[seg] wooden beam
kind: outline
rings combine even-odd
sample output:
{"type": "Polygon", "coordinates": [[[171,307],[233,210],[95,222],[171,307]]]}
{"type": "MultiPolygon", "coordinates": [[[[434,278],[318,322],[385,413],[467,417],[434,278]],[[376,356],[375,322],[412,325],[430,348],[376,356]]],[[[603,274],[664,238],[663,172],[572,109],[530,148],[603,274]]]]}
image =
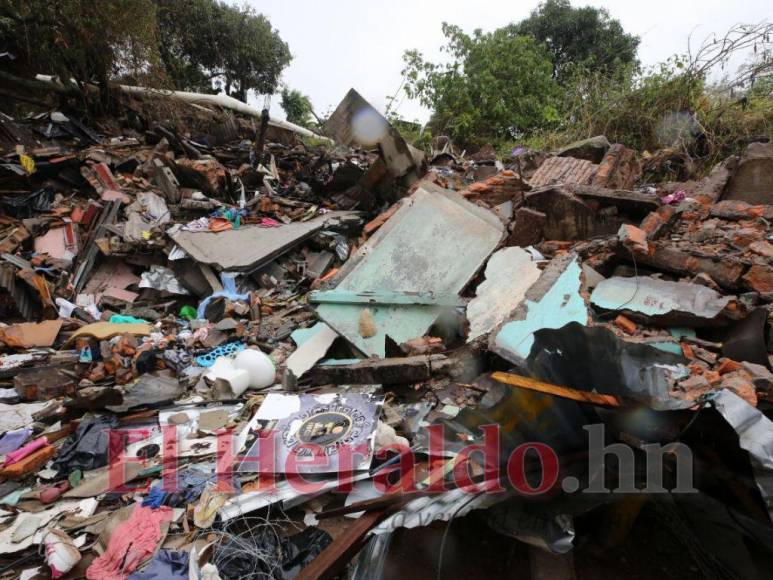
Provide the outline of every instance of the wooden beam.
{"type": "Polygon", "coordinates": [[[392,513],[392,509],[384,509],[367,512],[354,521],[346,531],[338,537],[313,560],[296,575],[296,580],[331,580],[340,574],[348,563],[362,548],[366,542],[367,533],[392,513]]]}
{"type": "Polygon", "coordinates": [[[622,400],[618,397],[612,395],[608,395],[578,390],[539,381],[531,378],[518,375],[500,372],[496,372],[492,374],[492,379],[498,382],[521,388],[527,389],[577,401],[590,403],[603,406],[614,407],[618,407],[622,405],[622,400]]]}

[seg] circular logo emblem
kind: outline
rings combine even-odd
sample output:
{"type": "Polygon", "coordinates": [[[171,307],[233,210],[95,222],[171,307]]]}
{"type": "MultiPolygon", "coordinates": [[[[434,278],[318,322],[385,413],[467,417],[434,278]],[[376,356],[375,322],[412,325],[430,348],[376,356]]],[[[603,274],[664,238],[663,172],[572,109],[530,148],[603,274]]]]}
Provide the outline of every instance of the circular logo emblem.
{"type": "Polygon", "coordinates": [[[343,439],[348,435],[352,428],[352,419],[344,413],[328,411],[315,414],[307,418],[301,425],[297,435],[298,439],[301,443],[312,443],[323,447],[329,445],[333,444],[343,439]]]}

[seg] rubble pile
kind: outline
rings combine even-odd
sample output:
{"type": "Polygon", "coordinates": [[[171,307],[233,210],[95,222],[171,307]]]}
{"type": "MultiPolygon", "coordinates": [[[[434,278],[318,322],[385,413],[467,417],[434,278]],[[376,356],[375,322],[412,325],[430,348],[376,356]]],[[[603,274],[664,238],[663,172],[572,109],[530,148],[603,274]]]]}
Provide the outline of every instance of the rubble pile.
{"type": "Polygon", "coordinates": [[[467,156],[442,139],[426,159],[353,89],[326,123],[325,134],[309,145],[287,128],[273,127],[261,139],[253,123],[204,105],[189,105],[209,120],[182,127],[129,116],[100,125],[57,111],[29,118],[0,117],[0,457],[0,569],[5,578],[366,578],[433,575],[474,576],[465,565],[496,573],[473,540],[444,545],[456,518],[527,547],[532,573],[573,576],[601,554],[645,536],[653,517],[672,531],[673,539],[649,531],[648,541],[680,546],[668,570],[687,577],[760,578],[773,557],[773,424],[769,419],[773,397],[773,145],[753,142],[743,157],[727,159],[701,180],[644,184],[646,175],[673,176],[674,152],[642,155],[599,136],[552,153],[517,150],[504,161],[489,147],[467,156]],[[443,536],[411,573],[395,552],[439,529],[443,536]]]}

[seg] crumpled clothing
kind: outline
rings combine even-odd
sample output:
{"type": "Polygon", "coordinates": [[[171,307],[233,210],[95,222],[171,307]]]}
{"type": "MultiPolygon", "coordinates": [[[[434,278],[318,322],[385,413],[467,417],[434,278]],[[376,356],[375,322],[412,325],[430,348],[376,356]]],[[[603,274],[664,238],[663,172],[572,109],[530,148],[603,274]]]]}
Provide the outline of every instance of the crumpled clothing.
{"type": "Polygon", "coordinates": [[[132,316],[126,315],[115,314],[110,316],[109,322],[115,324],[126,324],[143,323],[147,323],[147,321],[143,319],[132,316]]]}
{"type": "Polygon", "coordinates": [[[241,224],[241,213],[234,209],[220,209],[211,214],[209,227],[210,231],[221,231],[224,229],[238,229],[241,224]]]}
{"type": "Polygon", "coordinates": [[[90,580],[124,580],[144,561],[153,554],[161,539],[161,524],[171,520],[172,512],[171,508],[163,507],[153,509],[136,504],[131,516],[128,520],[116,527],[111,536],[106,551],[90,565],[85,576],[90,580]]]}
{"type": "MultiPolygon", "coordinates": [[[[204,465],[192,465],[187,469],[179,473],[177,482],[178,490],[170,495],[166,504],[171,507],[183,507],[197,501],[203,493],[207,485],[216,483],[218,476],[214,471],[214,467],[208,467],[204,465]]],[[[234,493],[241,493],[241,483],[238,478],[234,478],[229,481],[231,491],[234,493]]]]}
{"type": "Polygon", "coordinates": [[[282,223],[272,218],[264,217],[256,224],[260,227],[278,227],[282,226],[282,223]]]}
{"type": "Polygon", "coordinates": [[[228,219],[219,217],[214,217],[209,220],[208,230],[211,232],[220,232],[232,229],[234,229],[233,225],[228,219]]]}
{"type": "Polygon", "coordinates": [[[192,355],[182,347],[178,347],[175,349],[168,349],[163,352],[163,357],[166,362],[173,367],[178,375],[186,368],[192,365],[192,355]]]}
{"type": "MultiPolygon", "coordinates": [[[[159,485],[152,487],[142,502],[143,506],[155,508],[165,506],[173,508],[184,507],[197,501],[207,485],[216,483],[218,475],[214,471],[214,465],[193,465],[177,472],[176,480],[173,484],[174,491],[168,492],[159,485]]],[[[235,478],[231,483],[233,488],[238,494],[241,490],[241,485],[239,480],[235,478]]]]}
{"type": "Polygon", "coordinates": [[[15,451],[6,454],[4,466],[9,466],[40,449],[49,445],[47,438],[43,436],[41,436],[15,451]]]}
{"type": "Polygon", "coordinates": [[[201,217],[186,224],[180,228],[184,231],[197,232],[203,232],[209,230],[209,217],[201,217]]]}
{"type": "Polygon", "coordinates": [[[22,428],[20,429],[6,432],[0,439],[0,455],[4,455],[16,450],[27,440],[32,433],[32,429],[22,428]]]}
{"type": "Polygon", "coordinates": [[[61,448],[52,466],[61,475],[68,474],[77,469],[84,471],[96,469],[107,465],[110,456],[117,457],[122,450],[121,446],[122,442],[120,438],[115,438],[115,448],[110,451],[110,430],[119,427],[119,420],[114,415],[106,415],[85,420],[79,425],[75,433],[61,448]]]}
{"type": "Polygon", "coordinates": [[[140,571],[132,573],[127,580],[161,580],[188,579],[189,553],[185,551],[175,551],[163,549],[161,548],[147,567],[140,571]]]}
{"type": "Polygon", "coordinates": [[[163,505],[169,494],[160,487],[152,487],[149,491],[148,495],[144,498],[141,504],[144,507],[150,507],[154,509],[161,507],[163,505]]]}

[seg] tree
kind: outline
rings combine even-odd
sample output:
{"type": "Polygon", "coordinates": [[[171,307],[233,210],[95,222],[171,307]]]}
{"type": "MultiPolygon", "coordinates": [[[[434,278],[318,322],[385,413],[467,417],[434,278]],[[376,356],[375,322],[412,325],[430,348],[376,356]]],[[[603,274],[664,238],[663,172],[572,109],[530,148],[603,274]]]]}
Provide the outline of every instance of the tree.
{"type": "Polygon", "coordinates": [[[11,78],[26,77],[27,85],[32,86],[37,73],[57,75],[67,86],[73,78],[81,88],[86,83],[99,85],[105,104],[110,81],[210,92],[221,88],[229,95],[245,101],[250,90],[265,94],[274,93],[282,71],[291,60],[289,48],[266,18],[248,7],[238,8],[216,0],[27,0],[0,0],[0,53],[9,52],[14,58],[0,60],[0,75],[7,86],[11,78]]]}
{"type": "Polygon", "coordinates": [[[208,92],[222,88],[226,94],[245,101],[250,90],[263,94],[269,94],[275,91],[282,71],[292,59],[287,45],[265,17],[249,7],[239,8],[214,0],[155,0],[158,12],[159,52],[171,81],[175,88],[208,92]]]}
{"type": "Polygon", "coordinates": [[[404,56],[406,66],[403,72],[407,94],[433,110],[433,133],[445,132],[464,145],[481,144],[486,141],[507,138],[545,126],[558,119],[558,87],[552,77],[552,64],[546,50],[531,37],[516,36],[504,29],[485,34],[477,29],[472,36],[466,34],[458,27],[443,23],[443,31],[449,42],[443,50],[451,55],[451,63],[441,64],[427,62],[418,51],[407,51],[404,56]]]}
{"type": "Polygon", "coordinates": [[[31,77],[38,73],[57,75],[67,85],[73,79],[81,86],[85,83],[97,83],[106,101],[109,80],[117,75],[147,74],[156,63],[155,10],[151,0],[105,0],[98,2],[87,0],[0,0],[0,49],[14,54],[13,71],[31,77]]]}
{"type": "Polygon", "coordinates": [[[617,75],[638,66],[637,53],[639,38],[634,35],[627,34],[618,20],[612,19],[606,10],[589,7],[573,8],[568,0],[546,0],[535,9],[527,19],[506,27],[511,34],[532,36],[547,47],[553,61],[553,76],[562,84],[568,81],[573,67],[580,67],[591,72],[602,72],[609,75],[617,75]]]}
{"type": "Polygon", "coordinates": [[[223,74],[222,59],[219,48],[223,31],[224,7],[218,3],[211,0],[153,0],[157,8],[157,21],[159,32],[158,49],[169,82],[176,89],[210,93],[215,93],[213,81],[223,74]]]}
{"type": "Polygon", "coordinates": [[[297,90],[284,87],[281,93],[281,106],[285,113],[288,121],[305,127],[309,127],[313,123],[311,118],[313,109],[309,97],[297,90]]]}

